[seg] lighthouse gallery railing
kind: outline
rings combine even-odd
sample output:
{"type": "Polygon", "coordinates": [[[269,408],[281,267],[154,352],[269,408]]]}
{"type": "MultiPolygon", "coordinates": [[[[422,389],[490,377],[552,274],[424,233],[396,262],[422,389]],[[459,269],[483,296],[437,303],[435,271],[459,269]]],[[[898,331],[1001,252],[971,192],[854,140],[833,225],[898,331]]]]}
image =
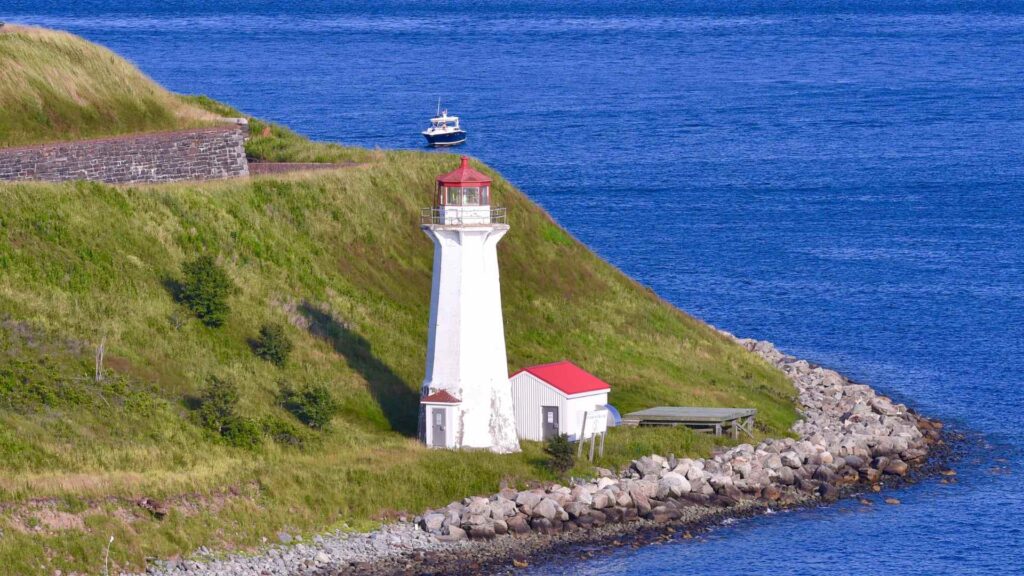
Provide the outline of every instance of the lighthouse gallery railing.
{"type": "Polygon", "coordinates": [[[426,225],[457,226],[478,226],[492,224],[507,224],[507,208],[501,207],[490,208],[488,214],[485,218],[483,210],[463,213],[458,211],[441,208],[428,207],[421,210],[421,224],[426,225]]]}

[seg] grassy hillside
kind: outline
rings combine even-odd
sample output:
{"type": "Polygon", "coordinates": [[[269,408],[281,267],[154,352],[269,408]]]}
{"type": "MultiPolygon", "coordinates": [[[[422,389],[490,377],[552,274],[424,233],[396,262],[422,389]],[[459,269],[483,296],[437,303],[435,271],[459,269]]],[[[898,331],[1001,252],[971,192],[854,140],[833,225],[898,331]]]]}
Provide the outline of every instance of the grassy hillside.
{"type": "MultiPolygon", "coordinates": [[[[427,328],[432,245],[418,228],[418,211],[430,198],[434,176],[457,165],[455,156],[412,152],[373,152],[312,143],[279,127],[258,125],[257,155],[279,160],[360,159],[361,166],[330,171],[208,183],[117,187],[85,183],[0,185],[0,529],[0,564],[8,573],[99,572],[103,549],[112,534],[111,559],[119,566],[142,567],[145,557],[183,554],[197,547],[249,548],[282,529],[307,533],[338,525],[362,528],[405,511],[413,513],[471,493],[491,493],[503,482],[518,484],[550,477],[538,446],[527,443],[522,454],[507,456],[427,450],[413,439],[427,328]],[[202,254],[214,256],[235,284],[226,323],[217,329],[203,325],[177,301],[184,263],[202,254]],[[255,446],[239,447],[199,425],[199,396],[213,377],[239,388],[239,412],[253,425],[255,446]],[[322,383],[341,407],[326,430],[306,428],[279,400],[282,389],[322,383]],[[255,356],[252,342],[264,322],[280,322],[295,345],[290,359],[282,368],[255,356]],[[143,496],[162,502],[168,513],[161,519],[135,504],[143,496]],[[104,378],[95,379],[94,355],[101,344],[105,347],[104,378]]],[[[510,369],[568,357],[612,384],[611,401],[625,412],[659,403],[757,407],[760,434],[784,435],[794,419],[794,392],[781,374],[634,283],[577,242],[520,192],[495,174],[495,202],[508,207],[512,232],[498,245],[510,369]]],[[[682,430],[615,430],[610,435],[604,465],[618,465],[643,452],[707,453],[714,440],[682,430]]],[[[54,80],[37,93],[67,95],[54,80]]],[[[217,109],[217,103],[192,99],[197,108],[217,109]]]]}
{"type": "Polygon", "coordinates": [[[0,30],[0,147],[43,142],[196,126],[211,123],[216,117],[202,108],[188,103],[157,85],[121,57],[106,49],[64,32],[8,24],[0,30]]]}

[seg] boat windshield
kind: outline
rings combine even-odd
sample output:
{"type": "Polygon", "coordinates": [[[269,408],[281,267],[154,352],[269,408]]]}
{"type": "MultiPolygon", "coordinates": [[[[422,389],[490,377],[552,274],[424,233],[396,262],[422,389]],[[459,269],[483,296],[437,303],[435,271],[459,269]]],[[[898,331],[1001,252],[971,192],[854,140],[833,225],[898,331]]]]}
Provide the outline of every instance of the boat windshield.
{"type": "Polygon", "coordinates": [[[444,127],[449,126],[458,127],[458,117],[439,117],[431,119],[432,125],[436,127],[444,127]]]}

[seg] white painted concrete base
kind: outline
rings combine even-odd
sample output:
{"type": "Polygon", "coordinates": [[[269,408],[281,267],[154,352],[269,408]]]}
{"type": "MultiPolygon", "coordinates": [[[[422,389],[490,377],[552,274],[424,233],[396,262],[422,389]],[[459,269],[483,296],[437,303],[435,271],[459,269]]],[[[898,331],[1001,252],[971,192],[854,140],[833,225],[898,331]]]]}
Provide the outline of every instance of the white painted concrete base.
{"type": "MultiPolygon", "coordinates": [[[[503,224],[471,226],[424,225],[423,229],[435,244],[426,372],[421,398],[444,389],[462,401],[454,409],[450,444],[456,448],[479,448],[501,453],[519,452],[510,383],[508,379],[496,245],[510,228],[503,224]]],[[[427,440],[424,430],[429,423],[421,421],[420,427],[423,441],[427,440]]]]}

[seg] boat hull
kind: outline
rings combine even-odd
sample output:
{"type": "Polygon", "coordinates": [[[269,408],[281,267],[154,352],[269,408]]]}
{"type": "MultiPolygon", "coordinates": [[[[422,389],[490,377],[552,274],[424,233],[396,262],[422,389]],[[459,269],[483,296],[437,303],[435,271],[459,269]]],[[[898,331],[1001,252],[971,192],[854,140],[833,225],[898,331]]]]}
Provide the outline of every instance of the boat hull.
{"type": "Polygon", "coordinates": [[[466,141],[466,131],[459,131],[435,134],[423,134],[427,141],[428,146],[438,147],[453,146],[461,144],[466,141]]]}

